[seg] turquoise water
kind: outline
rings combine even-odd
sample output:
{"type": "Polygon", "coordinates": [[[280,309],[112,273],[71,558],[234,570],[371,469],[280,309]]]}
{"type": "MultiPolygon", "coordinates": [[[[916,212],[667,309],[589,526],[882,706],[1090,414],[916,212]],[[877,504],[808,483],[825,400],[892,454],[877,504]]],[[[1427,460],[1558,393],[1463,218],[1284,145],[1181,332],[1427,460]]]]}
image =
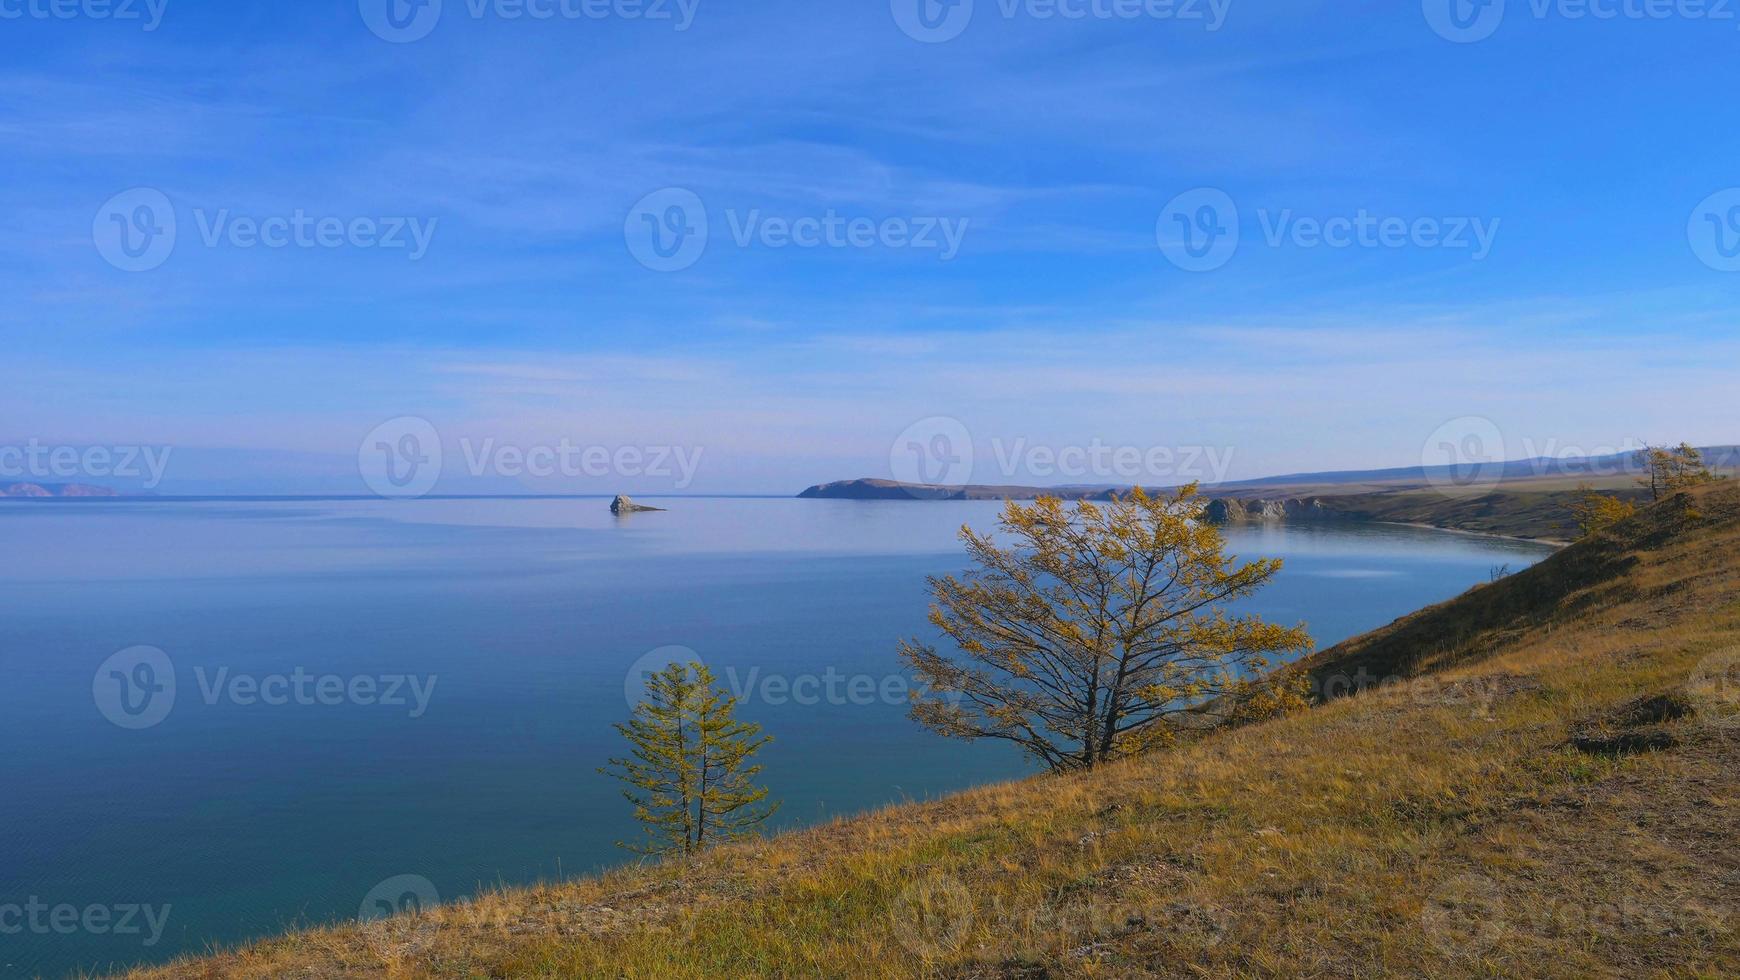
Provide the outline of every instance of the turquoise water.
{"type": "MultiPolygon", "coordinates": [[[[624,862],[613,842],[634,833],[627,806],[597,767],[621,747],[610,724],[626,716],[632,674],[672,647],[689,648],[747,696],[740,713],[773,734],[764,772],[788,826],[1030,772],[1007,747],[940,741],[906,719],[895,641],[904,634],[928,637],[924,575],[960,570],[959,525],[991,526],[996,503],[689,498],[664,501],[670,512],[613,519],[602,500],[3,502],[0,510],[0,865],[0,975],[55,974],[158,960],[304,924],[355,917],[378,884],[408,875],[449,901],[496,882],[532,882],[624,862]]],[[[1250,605],[1278,621],[1305,621],[1325,645],[1486,580],[1495,565],[1520,569],[1548,552],[1531,544],[1380,525],[1233,528],[1233,551],[1288,560],[1279,581],[1250,605]]]]}

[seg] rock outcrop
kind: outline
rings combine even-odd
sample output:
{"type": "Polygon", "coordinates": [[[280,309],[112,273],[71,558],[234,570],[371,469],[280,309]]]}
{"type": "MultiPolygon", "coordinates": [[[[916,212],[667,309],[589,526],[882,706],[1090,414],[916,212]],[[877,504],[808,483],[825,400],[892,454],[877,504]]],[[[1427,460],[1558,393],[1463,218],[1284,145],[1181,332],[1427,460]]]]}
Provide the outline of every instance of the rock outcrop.
{"type": "Polygon", "coordinates": [[[1327,507],[1320,498],[1227,498],[1209,499],[1204,515],[1208,520],[1221,523],[1247,521],[1314,520],[1341,516],[1327,507]]]}
{"type": "Polygon", "coordinates": [[[619,515],[629,513],[646,512],[660,512],[664,509],[634,503],[627,495],[618,495],[613,500],[610,506],[611,513],[619,515]]]}

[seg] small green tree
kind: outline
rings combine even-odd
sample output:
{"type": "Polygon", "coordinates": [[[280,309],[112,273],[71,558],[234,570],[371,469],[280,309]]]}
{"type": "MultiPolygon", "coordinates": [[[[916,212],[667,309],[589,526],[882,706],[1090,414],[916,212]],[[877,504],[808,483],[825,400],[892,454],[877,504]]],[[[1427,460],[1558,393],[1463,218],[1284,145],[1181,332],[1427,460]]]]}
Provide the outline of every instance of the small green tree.
{"type": "Polygon", "coordinates": [[[702,663],[674,664],[648,678],[646,696],[627,723],[615,726],[634,747],[628,758],[614,758],[600,771],[629,785],[622,793],[634,806],[647,838],[639,843],[619,842],[619,846],[642,854],[691,856],[709,845],[745,836],[779,809],[777,803],[767,804],[768,789],[753,784],[762,767],[748,764],[751,757],[771,740],[758,725],[735,719],[736,700],[718,688],[713,674],[702,663]]]}

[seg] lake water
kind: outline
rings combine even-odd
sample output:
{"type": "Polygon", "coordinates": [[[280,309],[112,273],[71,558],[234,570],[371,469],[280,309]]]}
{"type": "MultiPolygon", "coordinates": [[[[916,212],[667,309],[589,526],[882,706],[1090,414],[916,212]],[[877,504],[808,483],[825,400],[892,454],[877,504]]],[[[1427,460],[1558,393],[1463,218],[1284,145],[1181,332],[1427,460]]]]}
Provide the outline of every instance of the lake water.
{"type": "MultiPolygon", "coordinates": [[[[612,518],[603,500],[0,502],[0,928],[0,975],[54,974],[159,960],[308,923],[352,918],[379,883],[416,875],[449,901],[496,882],[522,883],[591,871],[629,858],[612,843],[636,833],[615,783],[595,770],[622,747],[611,725],[628,715],[629,674],[662,647],[689,648],[747,696],[739,713],[772,733],[764,775],[789,826],[1031,772],[1007,746],[941,741],[907,720],[895,640],[908,634],[930,638],[924,576],[963,568],[956,529],[992,526],[999,504],[684,497],[661,502],[670,512],[612,518]]],[[[1323,646],[1485,581],[1496,565],[1520,569],[1550,552],[1538,545],[1398,527],[1293,525],[1232,528],[1233,552],[1287,559],[1281,577],[1250,606],[1281,622],[1305,621],[1323,646]]]]}

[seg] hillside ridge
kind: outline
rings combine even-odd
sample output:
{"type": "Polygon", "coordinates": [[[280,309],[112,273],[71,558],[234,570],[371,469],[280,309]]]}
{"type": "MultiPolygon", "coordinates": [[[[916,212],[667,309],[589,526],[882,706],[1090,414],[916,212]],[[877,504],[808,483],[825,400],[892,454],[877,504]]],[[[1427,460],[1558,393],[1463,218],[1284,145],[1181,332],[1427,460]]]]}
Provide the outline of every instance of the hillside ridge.
{"type": "Polygon", "coordinates": [[[1005,977],[1276,974],[1624,976],[1645,973],[1718,976],[1740,973],[1740,842],[1732,832],[1740,812],[1740,488],[1723,484],[1672,498],[1520,572],[1323,651],[1295,668],[1319,682],[1365,675],[1372,682],[1324,695],[1321,707],[1210,734],[1082,775],[999,784],[710,852],[690,865],[648,865],[544,887],[493,892],[419,916],[305,932],[138,975],[163,977],[385,975],[702,977],[728,975],[1005,977]]]}

